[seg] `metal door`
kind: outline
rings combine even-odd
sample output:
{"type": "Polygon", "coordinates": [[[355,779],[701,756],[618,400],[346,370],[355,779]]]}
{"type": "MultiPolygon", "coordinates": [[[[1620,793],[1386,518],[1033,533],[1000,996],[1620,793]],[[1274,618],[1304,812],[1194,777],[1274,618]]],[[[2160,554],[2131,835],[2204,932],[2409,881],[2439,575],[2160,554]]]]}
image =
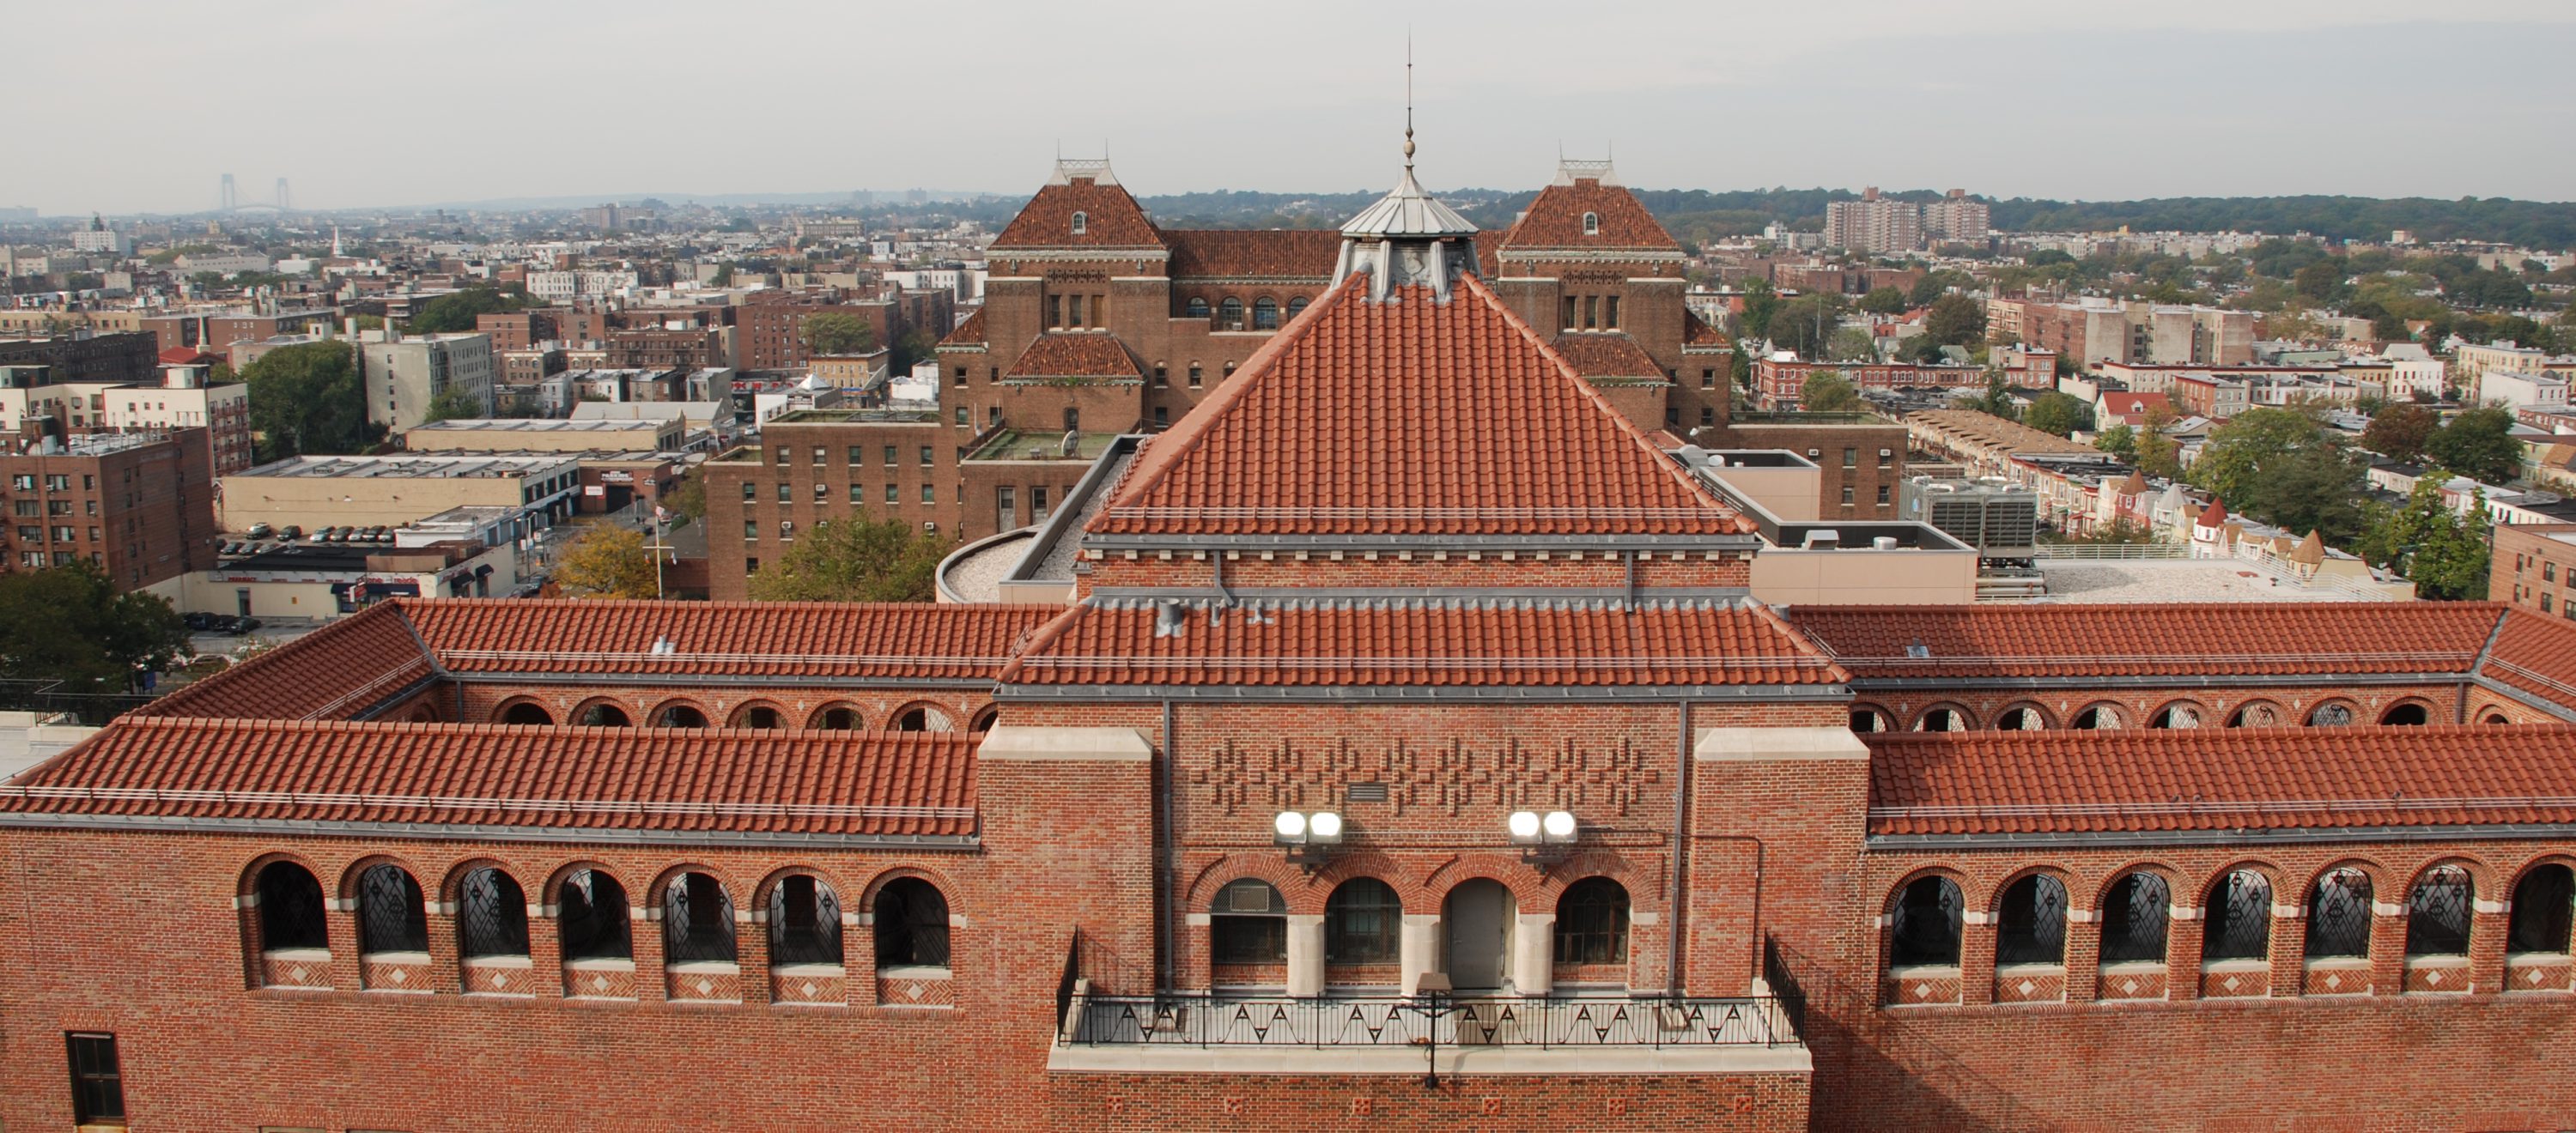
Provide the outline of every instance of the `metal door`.
{"type": "Polygon", "coordinates": [[[1494,989],[1503,986],[1510,929],[1516,918],[1516,906],[1510,891],[1500,883],[1489,879],[1475,879],[1458,886],[1447,898],[1443,918],[1446,940],[1446,969],[1455,990],[1494,989]]]}

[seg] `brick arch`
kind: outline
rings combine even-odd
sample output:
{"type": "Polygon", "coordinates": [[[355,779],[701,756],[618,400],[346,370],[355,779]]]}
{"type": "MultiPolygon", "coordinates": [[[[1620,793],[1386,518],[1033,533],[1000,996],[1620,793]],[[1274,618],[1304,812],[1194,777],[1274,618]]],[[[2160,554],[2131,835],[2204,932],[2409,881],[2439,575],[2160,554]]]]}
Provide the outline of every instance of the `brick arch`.
{"type": "Polygon", "coordinates": [[[461,860],[448,867],[440,877],[433,893],[433,899],[443,903],[460,903],[462,899],[462,886],[464,879],[480,869],[495,869],[520,886],[523,897],[530,893],[521,870],[498,858],[478,855],[461,860]]]}
{"type": "Polygon", "coordinates": [[[1890,883],[1880,903],[1880,916],[1892,914],[1903,892],[1914,883],[1927,877],[1947,878],[1961,893],[1963,910],[1970,908],[1966,899],[1971,890],[1968,877],[1962,870],[1952,866],[1935,865],[1915,867],[1890,883]]]}
{"type": "MultiPolygon", "coordinates": [[[[858,912],[872,912],[877,897],[887,885],[904,878],[921,880],[933,886],[940,893],[952,917],[964,915],[963,903],[959,899],[961,889],[954,879],[930,867],[905,864],[885,868],[868,878],[857,893],[856,904],[845,904],[843,908],[858,912]]],[[[846,895],[850,892],[835,884],[835,894],[846,895]]]]}
{"type": "MultiPolygon", "coordinates": [[[[2298,905],[2304,910],[2319,881],[2328,874],[2337,870],[2349,868],[2361,870],[2370,881],[2373,903],[2387,903],[2386,898],[2393,889],[2401,892],[2412,880],[2411,874],[2401,878],[2394,876],[2394,871],[2370,858],[2347,854],[2333,859],[2321,866],[2306,873],[2295,893],[2298,905]]],[[[2276,888],[2275,899],[2279,903],[2280,891],[2276,888]]]]}
{"type": "Polygon", "coordinates": [[[2040,721],[2040,730],[2057,730],[2060,726],[2054,715],[2042,704],[2035,700],[2016,700],[2007,703],[1996,709],[1992,717],[1993,726],[2000,729],[2004,718],[2016,710],[2027,710],[2036,714],[2040,721]]]}
{"type": "Polygon", "coordinates": [[[1661,886],[1646,884],[1639,866],[1613,850],[1605,848],[1592,848],[1577,853],[1545,875],[1539,885],[1539,896],[1550,910],[1554,909],[1566,890],[1581,881],[1597,877],[1615,882],[1629,893],[1632,911],[1657,911],[1661,904],[1648,905],[1642,897],[1660,899],[1661,886]]]}
{"type": "Polygon", "coordinates": [[[514,709],[525,707],[543,713],[549,725],[525,725],[530,726],[558,726],[570,723],[567,719],[558,717],[555,707],[536,697],[522,694],[510,696],[493,707],[490,721],[496,724],[507,723],[507,717],[514,709]]]}
{"type": "Polygon", "coordinates": [[[340,875],[334,895],[344,901],[353,899],[358,895],[362,877],[369,870],[379,865],[392,865],[402,869],[423,889],[425,901],[429,899],[429,888],[423,881],[424,871],[408,860],[389,852],[370,852],[354,860],[340,875]]]}
{"type": "Polygon", "coordinates": [[[901,720],[913,711],[924,711],[926,720],[932,722],[944,720],[947,726],[943,728],[925,725],[924,731],[939,732],[956,732],[959,728],[959,717],[954,706],[931,700],[912,700],[899,705],[886,716],[882,726],[884,730],[902,730],[899,726],[901,720]]]}
{"type": "Polygon", "coordinates": [[[1932,712],[1946,709],[1957,714],[1964,724],[1958,731],[1978,731],[1982,726],[1978,717],[1964,702],[1953,700],[1938,700],[1926,704],[1920,709],[1911,714],[1911,722],[1906,725],[1907,731],[1925,731],[1921,726],[1932,712]]]}
{"type": "Polygon", "coordinates": [[[2105,728],[2098,725],[2094,728],[2085,730],[2123,730],[2140,726],[2138,718],[2129,706],[2116,700],[2103,699],[2084,702],[2065,715],[2066,727],[2070,729],[2079,729],[2077,722],[2086,712],[2108,713],[2115,724],[2111,727],[2105,728]]]}
{"type": "Polygon", "coordinates": [[[2271,698],[2257,697],[2238,702],[2227,714],[2224,727],[2230,728],[2251,727],[2291,727],[2302,723],[2301,719],[2291,707],[2271,698]],[[2269,725],[2239,722],[2249,713],[2266,707],[2272,712],[2274,722],[2269,725]]]}
{"type": "Polygon", "coordinates": [[[2287,874],[2283,867],[2272,861],[2252,857],[2224,862],[2201,876],[2191,891],[2199,909],[2203,909],[2205,918],[2209,899],[2219,885],[2235,872],[2252,871],[2264,877],[2272,892],[2275,905],[2285,890],[2287,874]]]}
{"type": "MultiPolygon", "coordinates": [[[[2117,864],[2089,883],[2088,904],[2083,906],[2098,913],[2115,885],[2123,878],[2132,873],[2151,873],[2163,880],[2167,887],[2169,906],[2174,897],[2185,891],[2181,883],[2188,875],[2170,863],[2159,859],[2136,859],[2117,864]]],[[[2079,891],[2070,883],[2069,887],[2070,895],[2079,891]]]]}
{"type": "Polygon", "coordinates": [[[2319,699],[2299,718],[2302,726],[2362,726],[2372,722],[2375,718],[2356,700],[2343,696],[2330,696],[2319,699]],[[2349,725],[2325,725],[2315,722],[2319,713],[2326,710],[2331,706],[2338,706],[2350,713],[2349,725]]]}
{"type": "Polygon", "coordinates": [[[700,727],[711,728],[716,726],[717,715],[709,710],[707,706],[693,697],[683,696],[672,696],[655,703],[636,726],[647,728],[658,728],[663,726],[658,722],[669,709],[684,707],[695,711],[705,723],[700,727]]]}
{"type": "Polygon", "coordinates": [[[755,697],[744,700],[730,711],[723,726],[729,728],[749,728],[748,718],[754,710],[765,708],[772,712],[776,730],[787,730],[795,727],[798,716],[784,705],[765,697],[755,697]]]}
{"type": "Polygon", "coordinates": [[[966,730],[970,732],[987,732],[998,723],[1001,707],[998,703],[988,704],[971,714],[966,730]]]}
{"type": "Polygon", "coordinates": [[[2142,715],[2139,728],[2156,729],[2154,722],[2157,718],[2177,709],[2188,708],[2196,714],[2196,729],[2206,729],[2219,726],[2221,722],[2213,720],[2213,711],[2208,704],[2195,697],[2187,696],[2178,696],[2164,700],[2142,715]]]}
{"type": "Polygon", "coordinates": [[[818,865],[800,861],[772,869],[760,876],[748,889],[752,903],[747,907],[765,914],[771,895],[786,877],[799,875],[813,877],[831,891],[837,900],[842,900],[845,913],[858,911],[846,903],[849,890],[839,879],[836,873],[818,865]]]}
{"type": "MultiPolygon", "coordinates": [[[[581,721],[594,707],[604,707],[616,710],[627,720],[626,727],[637,726],[636,714],[640,711],[616,696],[593,696],[579,700],[560,722],[570,726],[582,726],[581,721]]],[[[611,727],[622,725],[605,725],[611,727]]]]}
{"type": "Polygon", "coordinates": [[[1317,915],[1323,912],[1324,895],[1315,891],[1314,879],[1275,854],[1237,853],[1227,855],[1210,863],[1198,873],[1182,913],[1203,913],[1208,911],[1218,891],[1234,881],[1248,878],[1262,880],[1273,886],[1287,903],[1291,914],[1317,915]]]}
{"type": "Polygon", "coordinates": [[[406,718],[407,722],[418,723],[437,722],[438,716],[434,704],[425,702],[417,705],[413,708],[406,718]]]}
{"type": "Polygon", "coordinates": [[[2423,724],[2428,726],[2443,722],[2439,716],[2440,709],[2428,699],[2418,696],[2403,696],[2378,708],[2377,715],[2370,721],[2375,724],[2385,724],[2387,717],[2403,708],[2411,706],[2421,709],[2424,717],[2423,724]]]}
{"type": "Polygon", "coordinates": [[[2508,725],[2514,723],[2512,715],[2503,703],[2491,701],[2479,703],[2473,708],[2467,722],[2488,725],[2508,725]]]}
{"type": "MultiPolygon", "coordinates": [[[[2072,873],[2062,866],[2051,864],[2033,864],[2019,867],[2006,874],[1988,889],[1982,905],[1978,906],[1990,917],[2000,913],[2003,894],[2014,885],[2027,878],[2043,875],[2053,877],[2060,883],[2071,901],[2079,891],[2072,873]]],[[[1967,892],[1963,885],[1963,903],[1967,892]]]]}
{"type": "Polygon", "coordinates": [[[1851,703],[1848,710],[1850,714],[1855,715],[1865,712],[1874,714],[1882,726],[1879,731],[1883,733],[1895,730],[1894,726],[1897,718],[1891,710],[1876,703],[1856,701],[1851,703]]]}
{"type": "Polygon", "coordinates": [[[822,730],[824,716],[836,710],[844,710],[851,714],[853,731],[867,729],[867,715],[862,705],[848,700],[830,700],[816,707],[806,718],[803,727],[807,730],[822,730]]]}
{"type": "Polygon", "coordinates": [[[1311,875],[1310,884],[1323,891],[1325,901],[1342,884],[1353,879],[1368,878],[1384,882],[1395,891],[1402,906],[1409,913],[1422,911],[1432,900],[1418,878],[1413,877],[1395,860],[1378,851],[1366,850],[1337,857],[1311,875]]]}
{"type": "Polygon", "coordinates": [[[1518,909],[1526,913],[1542,905],[1553,907],[1552,895],[1546,893],[1543,881],[1527,880],[1536,873],[1525,863],[1498,854],[1470,853],[1450,858],[1432,870],[1424,879],[1423,886],[1427,894],[1436,894],[1437,908],[1444,908],[1448,897],[1458,886],[1469,880],[1480,878],[1496,881],[1512,892],[1518,909]]]}
{"type": "Polygon", "coordinates": [[[2455,852],[2447,852],[2426,860],[2404,878],[2401,897],[2410,896],[2415,887],[2430,870],[2444,866],[2460,866],[2470,874],[2473,893],[2479,895],[2491,895],[2499,871],[2488,862],[2473,855],[2455,852]]]}
{"type": "MultiPolygon", "coordinates": [[[[278,850],[263,853],[253,858],[237,876],[236,897],[248,897],[257,893],[257,876],[270,865],[280,862],[288,862],[304,867],[320,885],[324,878],[334,876],[333,872],[318,865],[315,860],[295,851],[278,850]]],[[[326,887],[326,894],[332,891],[326,887]]]]}
{"type": "Polygon", "coordinates": [[[685,862],[664,867],[654,875],[642,895],[644,908],[659,909],[664,901],[667,891],[682,875],[692,873],[704,874],[716,880],[724,889],[729,900],[734,900],[742,887],[722,869],[700,862],[685,862]]]}
{"type": "MultiPolygon", "coordinates": [[[[572,874],[586,869],[606,876],[617,883],[631,905],[639,900],[641,893],[628,875],[595,860],[586,858],[571,861],[558,866],[548,873],[540,886],[538,903],[543,907],[559,910],[561,888],[572,874]]],[[[526,884],[522,881],[523,892],[526,884]]],[[[649,901],[644,907],[650,908],[649,901]]]]}

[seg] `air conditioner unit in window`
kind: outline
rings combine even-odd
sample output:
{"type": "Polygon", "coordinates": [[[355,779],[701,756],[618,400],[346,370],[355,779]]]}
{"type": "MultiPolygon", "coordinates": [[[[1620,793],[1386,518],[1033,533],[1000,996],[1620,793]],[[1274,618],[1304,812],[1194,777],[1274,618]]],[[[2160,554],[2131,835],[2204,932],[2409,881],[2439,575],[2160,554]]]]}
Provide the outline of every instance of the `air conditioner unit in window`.
{"type": "Polygon", "coordinates": [[[1881,448],[1878,454],[1881,459],[1892,457],[1892,449],[1881,448]]]}
{"type": "Polygon", "coordinates": [[[1811,448],[1806,452],[1806,456],[1810,458],[1820,458],[1821,454],[1821,450],[1816,448],[1811,448]]]}

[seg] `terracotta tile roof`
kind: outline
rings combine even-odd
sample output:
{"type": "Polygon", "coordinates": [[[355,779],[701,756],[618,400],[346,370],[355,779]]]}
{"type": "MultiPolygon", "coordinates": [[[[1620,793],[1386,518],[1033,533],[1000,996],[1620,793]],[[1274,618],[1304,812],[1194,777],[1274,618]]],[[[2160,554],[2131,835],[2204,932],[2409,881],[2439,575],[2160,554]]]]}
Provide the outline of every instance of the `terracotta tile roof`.
{"type": "Polygon", "coordinates": [[[127,719],[0,788],[0,812],[342,822],[379,822],[601,830],[839,835],[963,835],[975,832],[974,739],[963,734],[567,728],[483,725],[127,719]]]}
{"type": "Polygon", "coordinates": [[[162,364],[188,365],[223,361],[222,356],[198,349],[186,347],[176,347],[158,352],[157,361],[162,364]]]}
{"type": "Polygon", "coordinates": [[[434,665],[394,604],[384,603],[323,626],[284,647],[266,652],[148,703],[131,714],[140,716],[253,718],[277,720],[346,719],[434,673],[434,665]]]}
{"type": "Polygon", "coordinates": [[[1580,374],[1588,378],[1605,377],[1631,378],[1644,377],[1661,379],[1667,376],[1652,356],[1625,334],[1576,332],[1559,335],[1551,345],[1580,374]]]}
{"type": "Polygon", "coordinates": [[[1361,286],[1339,285],[1257,353],[1211,398],[1148,444],[1089,531],[1095,534],[1737,534],[1752,526],[1688,478],[1480,282],[1467,276],[1449,304],[1434,303],[1428,288],[1401,288],[1388,303],[1371,303],[1361,286]]]}
{"type": "Polygon", "coordinates": [[[1680,252],[1680,245],[1631,192],[1621,185],[1604,186],[1595,178],[1576,178],[1569,184],[1553,184],[1543,189],[1522,216],[1507,231],[1502,243],[1506,250],[1553,249],[1631,249],[1680,252]],[[1586,235],[1581,219],[1586,211],[1598,215],[1598,233],[1586,235]]]}
{"type": "Polygon", "coordinates": [[[1309,230],[1164,230],[1162,234],[1172,253],[1168,272],[1174,278],[1287,277],[1329,281],[1337,258],[1341,237],[1336,229],[1309,230]]]}
{"type": "Polygon", "coordinates": [[[2568,709],[2576,710],[2576,623],[2516,606],[2505,607],[2504,621],[2480,675],[2568,709]]]}
{"type": "Polygon", "coordinates": [[[1683,345],[1686,350],[1732,350],[1735,344],[1732,338],[1694,313],[1686,311],[1683,345]]]}
{"type": "Polygon", "coordinates": [[[979,306],[962,322],[939,342],[939,346],[980,346],[986,344],[985,317],[984,309],[979,306]]]}
{"type": "Polygon", "coordinates": [[[1221,611],[1191,609],[1179,634],[1157,635],[1157,610],[1143,605],[1080,606],[1054,624],[1001,677],[1005,685],[1128,684],[1211,686],[1398,686],[1405,687],[1765,685],[1835,683],[1844,677],[1766,610],[1704,604],[1652,603],[1630,612],[1613,606],[1337,603],[1319,600],[1221,611]]]}
{"type": "Polygon", "coordinates": [[[1115,335],[1104,332],[1050,332],[1039,335],[1019,356],[1006,377],[1012,379],[1036,379],[1070,377],[1141,378],[1142,371],[1115,335]]]}
{"type": "Polygon", "coordinates": [[[1790,609],[1785,616],[1861,681],[1915,678],[2314,675],[2469,672],[2497,621],[2498,607],[2475,603],[2398,603],[2358,607],[2335,603],[2220,604],[2159,605],[1913,606],[1809,606],[1790,609]]]}
{"type": "Polygon", "coordinates": [[[1160,235],[1137,201],[1119,184],[1099,184],[1093,178],[1076,177],[1067,183],[1044,185],[989,247],[993,249],[1030,248],[1115,248],[1162,247],[1160,235]],[[1076,236],[1071,227],[1075,212],[1084,213],[1085,233],[1076,236]]]}
{"type": "Polygon", "coordinates": [[[1478,269],[1482,276],[1489,280],[1499,278],[1501,274],[1499,255],[1506,233],[1502,230],[1479,230],[1472,239],[1477,258],[1478,269]]]}
{"type": "Polygon", "coordinates": [[[1865,737],[1872,751],[1870,833],[1874,836],[2192,831],[2576,822],[2576,728],[2527,725],[2059,732],[1895,733],[1865,737]]]}
{"type": "Polygon", "coordinates": [[[1015,651],[1020,638],[1062,612],[1058,606],[947,604],[722,603],[571,600],[405,599],[396,601],[449,671],[460,674],[521,673],[592,673],[855,678],[897,680],[940,679],[990,680],[1015,651]],[[669,642],[669,653],[655,654],[655,642],[669,642]]]}

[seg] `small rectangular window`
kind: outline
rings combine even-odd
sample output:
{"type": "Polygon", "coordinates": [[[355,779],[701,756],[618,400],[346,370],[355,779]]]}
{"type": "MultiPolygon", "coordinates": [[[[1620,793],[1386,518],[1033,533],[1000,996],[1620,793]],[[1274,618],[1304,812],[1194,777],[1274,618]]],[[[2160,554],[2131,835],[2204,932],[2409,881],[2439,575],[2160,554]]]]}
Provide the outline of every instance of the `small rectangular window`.
{"type": "Polygon", "coordinates": [[[1846,506],[1853,506],[1855,502],[1855,489],[1849,485],[1844,485],[1841,490],[1841,505],[1846,506]]]}
{"type": "Polygon", "coordinates": [[[1876,501],[1879,505],[1884,506],[1890,503],[1890,488],[1884,484],[1877,487],[1876,501]]]}
{"type": "Polygon", "coordinates": [[[1716,371],[1712,368],[1704,368],[1702,373],[1701,388],[1706,389],[1714,388],[1716,381],[1716,371]]]}
{"type": "Polygon", "coordinates": [[[1591,330],[1599,328],[1599,297],[1595,296],[1584,296],[1583,329],[1591,330]]]}
{"type": "Polygon", "coordinates": [[[2545,582],[2552,582],[2556,581],[2555,563],[2544,561],[2542,565],[2542,577],[2545,582]]]}
{"type": "Polygon", "coordinates": [[[1049,498],[1047,486],[1033,486],[1031,490],[1032,522],[1042,522],[1047,518],[1049,509],[1048,502],[1049,498]]]}
{"type": "Polygon", "coordinates": [[[75,1120],[79,1124],[124,1124],[126,1117],[116,1039],[112,1034],[88,1033],[68,1033],[66,1038],[75,1120]]]}
{"type": "Polygon", "coordinates": [[[1857,468],[1858,449],[1854,448],[1844,448],[1843,453],[1843,468],[1857,468]]]}
{"type": "Polygon", "coordinates": [[[784,466],[792,462],[792,451],[788,446],[782,445],[775,448],[773,464],[784,466]]]}
{"type": "Polygon", "coordinates": [[[1010,486],[1000,486],[997,490],[997,528],[1006,532],[1018,528],[1015,495],[1015,489],[1010,486]]]}
{"type": "Polygon", "coordinates": [[[864,496],[863,485],[854,483],[849,486],[848,492],[849,502],[855,505],[864,505],[865,501],[864,496]]]}
{"type": "Polygon", "coordinates": [[[953,413],[955,427],[962,428],[970,427],[970,409],[965,406],[957,406],[953,413]]]}
{"type": "Polygon", "coordinates": [[[856,466],[863,464],[863,446],[853,445],[847,447],[847,465],[856,466]]]}
{"type": "Polygon", "coordinates": [[[758,521],[746,519],[743,523],[743,538],[747,541],[756,541],[758,537],[758,521]]]}
{"type": "Polygon", "coordinates": [[[936,486],[926,483],[920,486],[921,502],[924,504],[936,504],[936,486]]]}
{"type": "Polygon", "coordinates": [[[900,503],[899,490],[899,484],[889,483],[884,486],[884,502],[889,505],[895,505],[900,503]]]}
{"type": "Polygon", "coordinates": [[[1606,297],[1604,326],[1615,330],[1620,327],[1620,296],[1614,294],[1606,297]]]}
{"type": "Polygon", "coordinates": [[[883,464],[890,467],[899,464],[898,445],[884,445],[883,450],[883,464]]]}
{"type": "Polygon", "coordinates": [[[784,482],[776,484],[776,498],[778,503],[787,503],[792,502],[791,485],[784,482]]]}
{"type": "Polygon", "coordinates": [[[819,483],[813,485],[814,500],[818,505],[828,500],[828,485],[819,483]]]}
{"type": "Polygon", "coordinates": [[[1188,386],[1193,389],[1201,388],[1203,381],[1203,369],[1201,365],[1194,363],[1189,367],[1188,376],[1188,386]]]}
{"type": "Polygon", "coordinates": [[[1578,325],[1577,316],[1577,306],[1578,300],[1572,296],[1566,296],[1561,301],[1562,312],[1561,323],[1562,329],[1569,330],[1577,329],[1578,325]]]}
{"type": "Polygon", "coordinates": [[[934,446],[925,445],[919,447],[919,465],[926,467],[933,466],[935,462],[934,453],[934,446]]]}

